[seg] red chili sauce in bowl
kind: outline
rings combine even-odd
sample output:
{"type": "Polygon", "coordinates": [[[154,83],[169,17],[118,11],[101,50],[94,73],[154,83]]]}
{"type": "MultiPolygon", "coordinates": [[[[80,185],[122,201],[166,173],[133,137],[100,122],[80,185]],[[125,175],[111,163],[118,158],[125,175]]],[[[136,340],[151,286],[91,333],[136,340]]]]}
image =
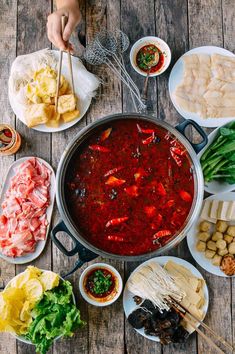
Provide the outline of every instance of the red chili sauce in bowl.
{"type": "Polygon", "coordinates": [[[110,301],[117,293],[117,280],[115,275],[109,270],[105,268],[94,268],[86,275],[84,279],[83,286],[85,290],[89,297],[93,298],[97,301],[103,302],[108,301],[110,301]]]}
{"type": "Polygon", "coordinates": [[[161,69],[164,63],[164,55],[162,51],[156,46],[152,44],[148,44],[150,45],[146,45],[139,49],[139,50],[136,56],[136,63],[139,69],[145,72],[148,72],[149,68],[147,64],[152,61],[154,60],[155,52],[159,52],[159,60],[157,64],[150,69],[150,73],[155,73],[161,69]]]}
{"type": "Polygon", "coordinates": [[[169,242],[183,227],[190,211],[194,195],[194,181],[190,158],[183,145],[164,128],[147,121],[127,119],[114,121],[97,128],[94,132],[79,148],[70,161],[65,179],[65,189],[66,203],[74,224],[80,233],[93,245],[102,250],[119,255],[137,255],[154,251],[169,242]]]}

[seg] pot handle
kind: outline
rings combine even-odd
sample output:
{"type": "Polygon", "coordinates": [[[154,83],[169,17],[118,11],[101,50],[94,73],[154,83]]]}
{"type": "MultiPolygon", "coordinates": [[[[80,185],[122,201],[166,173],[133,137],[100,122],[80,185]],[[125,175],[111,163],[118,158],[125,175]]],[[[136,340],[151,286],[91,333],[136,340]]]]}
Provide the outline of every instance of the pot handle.
{"type": "Polygon", "coordinates": [[[183,122],[175,127],[185,138],[189,141],[196,153],[199,153],[204,147],[208,142],[208,138],[206,133],[204,131],[195,121],[188,119],[183,122]],[[186,137],[185,132],[186,127],[190,125],[192,125],[203,139],[201,143],[195,144],[193,143],[186,137]]]}
{"type": "Polygon", "coordinates": [[[78,253],[79,257],[79,266],[81,267],[83,263],[88,262],[98,257],[98,255],[86,248],[80,243],[77,240],[70,232],[67,228],[63,221],[61,220],[52,230],[50,235],[52,240],[62,253],[69,257],[74,255],[78,253]],[[62,243],[59,240],[56,235],[59,231],[65,232],[72,240],[74,244],[74,248],[71,250],[66,249],[62,243]]]}

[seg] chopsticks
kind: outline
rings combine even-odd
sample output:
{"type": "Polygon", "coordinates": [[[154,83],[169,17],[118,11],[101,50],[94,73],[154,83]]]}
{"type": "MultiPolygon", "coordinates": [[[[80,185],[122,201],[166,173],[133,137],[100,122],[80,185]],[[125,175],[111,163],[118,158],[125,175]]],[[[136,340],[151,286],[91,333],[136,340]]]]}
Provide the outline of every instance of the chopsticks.
{"type": "MultiPolygon", "coordinates": [[[[61,76],[61,72],[63,56],[63,50],[60,50],[59,60],[59,64],[57,76],[57,84],[55,102],[55,110],[57,113],[58,105],[58,101],[60,85],[61,76]]],[[[67,51],[68,56],[68,60],[70,75],[71,84],[72,88],[72,93],[74,96],[74,84],[73,75],[72,62],[71,55],[69,47],[67,51]]],[[[68,19],[66,16],[62,16],[61,19],[61,31],[63,35],[64,29],[68,19]]]]}
{"type": "Polygon", "coordinates": [[[200,320],[199,318],[189,311],[182,305],[178,302],[175,299],[171,298],[172,304],[174,308],[181,316],[182,317],[186,319],[192,327],[196,330],[198,334],[206,340],[209,345],[210,345],[220,353],[223,354],[225,353],[213,342],[211,338],[210,338],[197,327],[194,323],[195,321],[199,323],[206,330],[219,342],[223,344],[225,347],[233,352],[234,350],[233,346],[227,342],[226,343],[225,339],[220,336],[215,332],[207,325],[200,320]]]}

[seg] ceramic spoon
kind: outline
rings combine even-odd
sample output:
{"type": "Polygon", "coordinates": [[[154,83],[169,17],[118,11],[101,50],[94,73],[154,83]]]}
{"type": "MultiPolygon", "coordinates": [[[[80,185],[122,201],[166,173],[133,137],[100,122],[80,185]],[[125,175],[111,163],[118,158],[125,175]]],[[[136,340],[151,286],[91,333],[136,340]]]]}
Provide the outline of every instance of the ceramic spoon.
{"type": "Polygon", "coordinates": [[[147,99],[148,82],[150,75],[151,68],[157,65],[159,61],[159,53],[158,51],[154,53],[154,58],[149,62],[144,62],[144,63],[148,68],[147,75],[144,82],[144,86],[143,90],[142,99],[145,105],[146,105],[147,99]]]}

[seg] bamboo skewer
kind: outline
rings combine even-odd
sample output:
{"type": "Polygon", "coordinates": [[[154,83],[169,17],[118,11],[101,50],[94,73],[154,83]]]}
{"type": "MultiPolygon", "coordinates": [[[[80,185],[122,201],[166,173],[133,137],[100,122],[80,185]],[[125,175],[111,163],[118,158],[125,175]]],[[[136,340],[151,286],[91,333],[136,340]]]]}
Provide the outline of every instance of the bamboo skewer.
{"type": "MultiPolygon", "coordinates": [[[[211,338],[210,338],[205,334],[190,320],[189,323],[201,337],[205,339],[206,342],[221,354],[225,354],[225,352],[220,349],[212,340],[211,338]]],[[[188,316],[187,319],[188,321],[188,316]]]]}
{"type": "Polygon", "coordinates": [[[205,339],[207,343],[215,349],[221,354],[225,354],[212,340],[208,337],[194,324],[193,320],[188,317],[186,317],[186,315],[180,311],[178,307],[172,304],[172,306],[177,313],[179,313],[179,314],[182,318],[187,320],[187,321],[201,337],[205,339]]]}
{"type": "MultiPolygon", "coordinates": [[[[60,50],[59,63],[58,71],[57,76],[57,84],[55,102],[55,110],[57,113],[58,103],[59,92],[60,86],[61,74],[63,55],[63,50],[60,50]]],[[[69,68],[71,83],[72,92],[73,96],[75,94],[74,87],[73,71],[72,66],[72,62],[71,55],[69,47],[68,48],[67,52],[68,56],[68,60],[69,68]]],[[[61,32],[63,35],[64,29],[68,19],[66,16],[62,16],[61,19],[61,32]]]]}
{"type": "Polygon", "coordinates": [[[70,49],[68,49],[68,60],[69,66],[70,76],[71,82],[72,92],[73,96],[75,94],[74,87],[73,72],[72,65],[72,61],[71,56],[70,49]]]}
{"type": "MultiPolygon", "coordinates": [[[[61,72],[62,64],[63,54],[63,50],[60,49],[59,62],[59,64],[57,76],[57,86],[56,90],[55,105],[55,110],[57,113],[58,103],[58,99],[60,86],[61,72]]],[[[66,16],[62,16],[61,19],[61,33],[63,34],[66,22],[66,16]]]]}
{"type": "Polygon", "coordinates": [[[196,326],[195,327],[194,321],[198,322],[205,329],[212,335],[228,349],[232,351],[233,353],[234,349],[233,346],[227,342],[226,343],[225,339],[220,336],[212,330],[212,329],[193,314],[190,312],[182,305],[172,298],[173,303],[173,306],[181,315],[185,317],[185,313],[184,315],[180,310],[179,308],[180,306],[187,315],[186,319],[188,320],[190,324],[198,333],[200,335],[211,345],[218,351],[221,353],[224,353],[219,347],[196,326]],[[174,305],[175,302],[176,305],[174,305]]]}

